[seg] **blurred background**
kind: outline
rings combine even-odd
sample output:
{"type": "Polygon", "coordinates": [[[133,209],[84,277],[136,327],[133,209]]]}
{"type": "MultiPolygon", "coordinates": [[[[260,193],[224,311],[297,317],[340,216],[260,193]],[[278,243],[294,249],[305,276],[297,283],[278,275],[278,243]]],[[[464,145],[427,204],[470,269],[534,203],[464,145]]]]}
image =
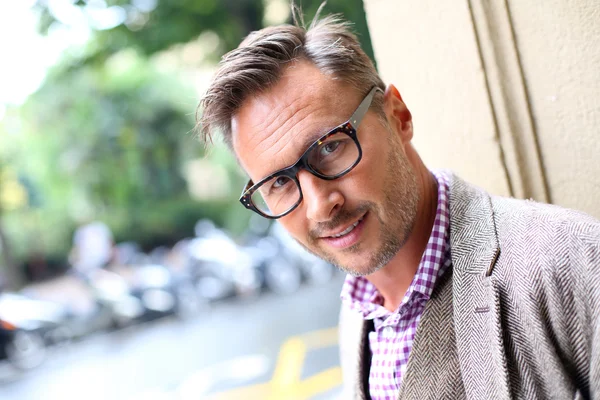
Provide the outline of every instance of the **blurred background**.
{"type": "MultiPolygon", "coordinates": [[[[196,106],[222,56],[252,30],[290,21],[290,0],[4,0],[0,8],[0,399],[330,399],[338,395],[341,381],[336,330],[342,274],[299,249],[278,225],[256,218],[237,203],[245,177],[223,145],[218,142],[207,152],[194,136],[196,106]]],[[[492,193],[558,204],[600,217],[600,162],[600,95],[600,9],[596,0],[465,0],[461,2],[370,0],[329,0],[324,13],[340,13],[353,24],[365,51],[374,59],[385,82],[396,84],[412,112],[415,129],[413,143],[429,168],[448,168],[492,193]]],[[[321,0],[300,0],[307,21],[313,16],[321,0]]]]}
{"type": "MultiPolygon", "coordinates": [[[[342,275],[326,264],[305,253],[277,225],[253,217],[237,200],[246,178],[221,142],[207,151],[194,136],[196,106],[221,56],[239,43],[251,30],[291,21],[289,0],[17,0],[0,2],[0,324],[0,399],[69,399],[330,398],[337,395],[341,379],[338,363],[336,326],[342,275]]],[[[368,55],[373,56],[362,0],[329,0],[324,12],[341,14],[353,24],[368,55]]],[[[307,22],[313,16],[321,0],[301,1],[307,22]]]]}

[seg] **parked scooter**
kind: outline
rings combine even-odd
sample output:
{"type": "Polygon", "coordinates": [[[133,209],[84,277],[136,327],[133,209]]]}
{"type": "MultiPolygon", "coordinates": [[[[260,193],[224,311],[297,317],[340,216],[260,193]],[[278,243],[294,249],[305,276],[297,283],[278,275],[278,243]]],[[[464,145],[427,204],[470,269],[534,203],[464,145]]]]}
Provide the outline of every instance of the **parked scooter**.
{"type": "Polygon", "coordinates": [[[45,361],[46,357],[46,347],[41,334],[34,329],[20,327],[4,319],[0,319],[0,360],[6,360],[13,366],[21,370],[28,370],[37,367],[45,361]]]}

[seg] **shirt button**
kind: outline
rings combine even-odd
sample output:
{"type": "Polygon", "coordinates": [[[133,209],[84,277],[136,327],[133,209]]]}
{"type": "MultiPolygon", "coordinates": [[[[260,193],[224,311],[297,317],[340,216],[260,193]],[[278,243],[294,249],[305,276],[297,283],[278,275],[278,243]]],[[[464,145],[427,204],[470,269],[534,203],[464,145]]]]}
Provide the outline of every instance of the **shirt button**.
{"type": "Polygon", "coordinates": [[[384,337],[387,338],[392,338],[394,335],[394,328],[391,326],[386,326],[384,330],[384,337]]]}

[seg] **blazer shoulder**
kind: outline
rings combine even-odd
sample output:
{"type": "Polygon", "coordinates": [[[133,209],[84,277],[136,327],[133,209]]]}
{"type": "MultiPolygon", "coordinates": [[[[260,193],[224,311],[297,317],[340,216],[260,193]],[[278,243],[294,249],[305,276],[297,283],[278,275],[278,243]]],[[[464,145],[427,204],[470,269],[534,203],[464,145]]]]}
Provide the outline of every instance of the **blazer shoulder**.
{"type": "Polygon", "coordinates": [[[521,200],[495,196],[491,196],[497,233],[500,239],[504,236],[530,233],[542,239],[553,240],[578,239],[592,243],[600,243],[600,220],[580,211],[549,204],[539,203],[532,200],[521,200]]]}
{"type": "Polygon", "coordinates": [[[589,282],[600,283],[600,221],[582,212],[557,206],[528,201],[496,197],[492,197],[494,216],[500,250],[500,255],[497,267],[516,279],[526,280],[529,285],[537,286],[535,280],[540,279],[537,283],[548,282],[560,283],[563,289],[588,287],[589,282]],[[519,278],[525,270],[528,274],[519,278]]]}

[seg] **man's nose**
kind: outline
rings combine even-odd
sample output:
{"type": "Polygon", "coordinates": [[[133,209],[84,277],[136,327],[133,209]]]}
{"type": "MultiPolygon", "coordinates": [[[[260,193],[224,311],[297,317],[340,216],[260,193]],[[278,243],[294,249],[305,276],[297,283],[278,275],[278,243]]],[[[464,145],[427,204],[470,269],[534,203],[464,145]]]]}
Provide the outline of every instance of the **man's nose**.
{"type": "Polygon", "coordinates": [[[321,179],[304,170],[298,171],[298,177],[303,195],[303,200],[306,210],[307,218],[315,222],[324,222],[330,220],[337,211],[342,208],[344,201],[344,197],[333,182],[321,179]]]}

